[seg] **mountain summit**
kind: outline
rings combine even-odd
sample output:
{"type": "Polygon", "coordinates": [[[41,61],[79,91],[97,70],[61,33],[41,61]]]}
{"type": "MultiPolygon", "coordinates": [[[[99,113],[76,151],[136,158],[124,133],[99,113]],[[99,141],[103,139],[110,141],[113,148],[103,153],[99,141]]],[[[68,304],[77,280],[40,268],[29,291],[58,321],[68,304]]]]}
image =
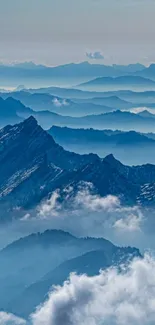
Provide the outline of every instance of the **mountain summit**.
{"type": "Polygon", "coordinates": [[[108,155],[104,160],[93,154],[81,155],[66,151],[54,141],[53,137],[40,127],[34,117],[31,116],[23,122],[12,126],[9,125],[0,130],[0,167],[1,171],[0,178],[0,200],[1,204],[0,215],[1,219],[5,218],[4,211],[12,211],[16,207],[27,209],[31,207],[36,207],[42,199],[47,198],[55,190],[59,188],[60,190],[69,186],[76,190],[80,182],[88,182],[93,184],[95,190],[99,195],[104,196],[109,194],[118,196],[125,202],[129,204],[134,204],[138,202],[148,204],[154,204],[154,199],[148,199],[141,195],[141,188],[148,184],[155,182],[155,165],[146,165],[133,167],[125,166],[115,159],[113,155],[108,155]]]}

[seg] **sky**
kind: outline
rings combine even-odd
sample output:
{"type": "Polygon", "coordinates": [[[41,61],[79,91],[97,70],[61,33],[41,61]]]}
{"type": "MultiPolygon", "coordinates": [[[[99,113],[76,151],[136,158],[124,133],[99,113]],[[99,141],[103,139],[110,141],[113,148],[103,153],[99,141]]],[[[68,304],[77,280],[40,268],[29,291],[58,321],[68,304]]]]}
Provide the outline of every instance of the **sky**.
{"type": "Polygon", "coordinates": [[[0,0],[0,62],[32,61],[53,66],[71,62],[78,62],[88,60],[108,64],[116,63],[121,64],[140,62],[147,65],[155,61],[155,21],[154,17],[155,11],[155,0],[0,0]],[[93,53],[98,52],[101,54],[95,59],[93,53]],[[86,56],[86,53],[91,54],[86,56]]]}

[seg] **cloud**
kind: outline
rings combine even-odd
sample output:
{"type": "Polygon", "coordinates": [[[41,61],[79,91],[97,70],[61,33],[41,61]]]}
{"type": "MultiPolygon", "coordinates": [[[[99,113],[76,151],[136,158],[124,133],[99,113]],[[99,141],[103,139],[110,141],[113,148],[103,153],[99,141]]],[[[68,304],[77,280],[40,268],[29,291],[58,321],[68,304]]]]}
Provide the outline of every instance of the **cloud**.
{"type": "MultiPolygon", "coordinates": [[[[75,208],[76,209],[86,209],[90,211],[103,211],[105,210],[110,211],[110,210],[120,206],[120,202],[118,198],[115,196],[109,195],[105,197],[101,197],[100,195],[96,194],[94,194],[94,189],[92,183],[85,182],[81,182],[78,187],[78,191],[73,200],[73,205],[75,208]]],[[[70,190],[71,192],[71,187],[70,190]]]]}
{"type": "Polygon", "coordinates": [[[66,99],[63,99],[61,100],[57,98],[54,98],[53,100],[53,104],[57,107],[68,106],[69,103],[68,103],[66,99]]]}
{"type": "Polygon", "coordinates": [[[72,214],[79,212],[82,210],[90,212],[92,211],[96,212],[105,211],[110,211],[113,209],[120,207],[120,203],[119,199],[115,196],[109,195],[105,197],[101,197],[100,195],[94,193],[94,189],[92,183],[84,182],[80,182],[78,186],[76,194],[74,196],[74,189],[70,186],[64,189],[62,193],[58,190],[54,191],[49,199],[43,202],[39,207],[38,211],[40,216],[44,218],[52,216],[70,210],[72,211],[72,214]],[[63,202],[61,199],[61,194],[66,196],[63,202]]]}
{"type": "Polygon", "coordinates": [[[104,59],[104,58],[103,54],[99,51],[95,51],[97,52],[86,52],[86,57],[93,60],[100,60],[104,59]]]}
{"type": "Polygon", "coordinates": [[[129,232],[141,231],[141,224],[144,218],[140,210],[138,215],[136,215],[133,213],[130,214],[126,217],[128,218],[121,218],[117,220],[116,221],[114,225],[115,228],[121,231],[125,232],[131,231],[129,232]]]}
{"type": "Polygon", "coordinates": [[[49,223],[50,228],[60,229],[71,233],[76,236],[81,236],[104,237],[120,245],[134,245],[140,247],[140,243],[146,243],[143,238],[144,232],[143,233],[145,218],[140,208],[136,206],[131,207],[122,205],[118,197],[110,195],[102,197],[96,193],[91,183],[81,182],[76,190],[71,186],[60,192],[60,190],[55,191],[51,196],[51,198],[43,202],[38,208],[37,213],[34,217],[37,221],[49,223]]]}
{"type": "Polygon", "coordinates": [[[26,323],[27,322],[23,319],[16,317],[15,315],[4,312],[1,311],[0,314],[0,325],[25,325],[26,323]]]}
{"type": "Polygon", "coordinates": [[[154,109],[153,109],[146,107],[138,107],[130,109],[130,112],[135,113],[137,114],[147,110],[149,113],[154,114],[155,114],[154,109]]]}
{"type": "Polygon", "coordinates": [[[58,203],[58,199],[60,198],[59,190],[57,190],[53,192],[50,198],[51,199],[49,199],[42,203],[40,207],[39,206],[38,214],[41,218],[45,218],[50,215],[53,216],[57,216],[60,209],[61,209],[61,205],[58,203]]]}
{"type": "Polygon", "coordinates": [[[55,288],[55,290],[49,293],[48,301],[41,305],[31,317],[33,325],[61,325],[63,322],[63,325],[103,325],[101,324],[108,325],[153,325],[155,322],[155,260],[149,256],[145,256],[145,259],[135,259],[125,270],[122,266],[122,273],[115,268],[111,268],[100,272],[99,276],[89,277],[86,275],[81,275],[71,274],[69,280],[65,282],[63,286],[55,288]]]}

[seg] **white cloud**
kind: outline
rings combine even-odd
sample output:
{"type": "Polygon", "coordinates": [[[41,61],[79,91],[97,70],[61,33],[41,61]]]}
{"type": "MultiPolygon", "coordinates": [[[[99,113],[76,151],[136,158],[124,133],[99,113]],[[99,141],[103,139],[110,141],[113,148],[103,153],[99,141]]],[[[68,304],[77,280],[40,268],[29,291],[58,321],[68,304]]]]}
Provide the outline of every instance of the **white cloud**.
{"type": "Polygon", "coordinates": [[[123,269],[121,273],[115,268],[111,268],[105,271],[102,271],[98,276],[90,277],[83,275],[79,276],[75,274],[71,275],[69,280],[65,282],[62,287],[57,287],[54,291],[50,293],[47,301],[37,309],[36,313],[32,315],[32,319],[33,325],[88,325],[132,325],[154,325],[155,321],[155,261],[151,257],[147,256],[142,260],[134,260],[129,266],[127,270],[123,269]]]}
{"type": "Polygon", "coordinates": [[[73,214],[82,211],[95,212],[108,211],[112,211],[113,209],[120,208],[120,200],[115,196],[109,195],[105,197],[101,197],[100,195],[94,193],[94,189],[92,184],[87,182],[80,182],[75,196],[73,187],[69,186],[69,187],[63,190],[63,194],[65,194],[65,199],[60,205],[59,199],[61,199],[61,195],[59,190],[54,191],[49,199],[45,201],[39,206],[38,211],[40,217],[46,218],[51,216],[60,214],[69,210],[73,214]]]}
{"type": "Polygon", "coordinates": [[[58,202],[58,198],[59,200],[60,195],[58,190],[57,190],[53,192],[50,198],[50,199],[47,200],[40,205],[42,206],[39,206],[38,210],[38,214],[41,218],[45,218],[50,215],[51,216],[55,216],[57,215],[59,210],[61,209],[61,205],[58,202]]]}
{"type": "Polygon", "coordinates": [[[104,58],[103,54],[99,51],[95,51],[97,52],[86,52],[86,56],[90,59],[95,60],[103,60],[104,58]]]}
{"type": "Polygon", "coordinates": [[[146,107],[138,107],[130,109],[130,112],[135,113],[137,114],[147,110],[149,113],[154,114],[155,114],[154,109],[153,109],[146,107]]]}
{"type": "Polygon", "coordinates": [[[53,193],[49,200],[43,202],[38,208],[37,215],[33,217],[38,219],[43,223],[46,223],[47,227],[64,230],[78,236],[104,237],[120,245],[134,245],[140,247],[146,243],[146,238],[144,239],[144,228],[145,218],[140,208],[136,206],[130,207],[121,205],[121,203],[118,197],[110,195],[103,197],[95,193],[94,189],[91,183],[86,183],[84,182],[79,184],[76,194],[71,186],[65,189],[62,193],[58,190],[53,193]],[[65,195],[65,200],[61,198],[61,195],[65,195]]]}
{"type": "Polygon", "coordinates": [[[116,221],[114,225],[115,228],[119,230],[124,232],[125,231],[129,231],[133,232],[137,231],[141,231],[141,225],[144,219],[144,218],[141,212],[139,210],[137,215],[133,214],[135,213],[128,214],[126,218],[121,218],[117,220],[116,221]]]}
{"type": "Polygon", "coordinates": [[[57,98],[54,98],[53,103],[56,107],[68,106],[68,103],[66,99],[63,99],[61,100],[57,98]]]}
{"type": "Polygon", "coordinates": [[[20,220],[22,221],[26,221],[26,220],[30,219],[31,216],[30,213],[26,213],[20,220]]]}
{"type": "Polygon", "coordinates": [[[26,323],[27,322],[23,319],[16,317],[15,315],[4,312],[1,311],[0,314],[0,325],[25,325],[26,323]]]}
{"type": "Polygon", "coordinates": [[[101,211],[105,210],[109,211],[112,209],[114,209],[120,206],[120,202],[118,198],[115,196],[109,195],[105,197],[101,197],[100,195],[94,194],[90,191],[93,191],[93,187],[91,183],[82,183],[79,187],[77,194],[74,199],[74,206],[76,207],[80,207],[84,209],[87,209],[91,211],[101,211]]]}
{"type": "Polygon", "coordinates": [[[62,191],[65,196],[65,200],[61,201],[61,195],[59,190],[54,191],[49,199],[45,201],[39,206],[38,211],[38,216],[44,219],[53,218],[54,216],[65,217],[67,214],[67,218],[72,216],[71,220],[73,220],[73,216],[80,215],[82,219],[78,218],[78,222],[84,224],[84,219],[89,218],[89,225],[93,222],[94,218],[92,214],[95,213],[95,219],[97,223],[97,217],[99,214],[100,224],[107,221],[107,214],[108,216],[108,221],[109,225],[117,229],[127,230],[132,231],[140,230],[141,224],[143,221],[143,215],[139,208],[135,206],[131,207],[122,206],[120,201],[118,197],[111,195],[105,196],[107,197],[102,197],[94,192],[93,184],[86,182],[80,182],[77,191],[74,196],[74,190],[71,186],[62,191]],[[90,215],[92,219],[90,221],[90,215]]]}

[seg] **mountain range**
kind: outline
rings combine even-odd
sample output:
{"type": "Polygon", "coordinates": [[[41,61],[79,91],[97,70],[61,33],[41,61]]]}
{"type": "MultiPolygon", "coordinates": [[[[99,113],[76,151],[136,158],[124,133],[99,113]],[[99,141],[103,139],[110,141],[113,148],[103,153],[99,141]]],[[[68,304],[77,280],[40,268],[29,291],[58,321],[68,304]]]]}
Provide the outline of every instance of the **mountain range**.
{"type": "Polygon", "coordinates": [[[141,200],[141,192],[145,184],[153,184],[155,181],[155,166],[150,164],[133,167],[126,166],[115,159],[113,155],[109,155],[103,159],[94,154],[82,155],[77,154],[65,150],[54,141],[53,137],[41,128],[33,117],[29,117],[27,120],[13,126],[7,126],[0,130],[0,167],[1,171],[0,180],[0,203],[1,201],[0,215],[1,221],[5,222],[13,218],[22,218],[24,211],[37,207],[40,202],[45,199],[50,197],[53,191],[59,188],[62,193],[64,193],[63,189],[72,188],[71,196],[75,196],[78,186],[81,182],[92,183],[96,192],[101,196],[105,196],[109,194],[117,196],[126,204],[137,204],[154,205],[154,196],[150,193],[151,199],[148,195],[141,200]]]}
{"type": "Polygon", "coordinates": [[[143,87],[150,90],[151,89],[155,89],[155,81],[139,76],[132,76],[126,75],[128,76],[112,77],[102,77],[96,78],[87,82],[81,84],[77,86],[77,88],[82,89],[98,90],[100,91],[105,89],[111,90],[115,90],[115,88],[118,90],[122,89],[126,90],[130,90],[138,89],[142,87],[143,87]]]}
{"type": "Polygon", "coordinates": [[[155,135],[153,132],[152,134],[144,133],[144,134],[133,131],[124,132],[117,130],[114,131],[110,130],[80,129],[76,129],[64,127],[53,126],[48,132],[50,133],[56,142],[63,146],[66,150],[73,151],[80,154],[87,153],[97,153],[100,157],[104,157],[111,153],[125,164],[134,165],[138,164],[151,163],[155,164],[155,157],[151,154],[155,149],[155,135]]]}
{"type": "Polygon", "coordinates": [[[152,64],[148,67],[146,67],[140,71],[134,73],[145,78],[149,78],[150,79],[155,80],[155,65],[154,63],[152,64]]]}
{"type": "Polygon", "coordinates": [[[63,107],[55,108],[55,110],[61,110],[61,112],[67,108],[71,112],[75,110],[75,114],[80,115],[80,117],[74,116],[61,115],[57,113],[48,110],[42,111],[35,111],[30,108],[25,106],[19,101],[11,97],[4,99],[0,98],[0,126],[2,127],[8,124],[12,124],[17,123],[21,121],[30,116],[34,116],[42,127],[45,129],[49,129],[53,125],[60,126],[64,126],[77,128],[84,127],[82,128],[109,129],[119,129],[125,131],[134,130],[140,132],[154,132],[155,128],[155,123],[154,114],[147,112],[141,112],[138,114],[132,113],[130,112],[117,110],[115,111],[111,108],[106,107],[98,106],[99,110],[110,110],[110,112],[102,114],[92,115],[85,115],[89,110],[89,114],[96,106],[93,104],[89,105],[81,104],[74,104],[70,106],[65,104],[63,107]],[[86,116],[81,116],[82,113],[86,116]]]}
{"type": "Polygon", "coordinates": [[[84,101],[84,102],[73,101],[69,99],[65,99],[60,97],[49,94],[34,93],[34,94],[24,91],[19,91],[21,92],[3,93],[0,94],[3,99],[6,99],[11,96],[14,99],[19,101],[26,106],[30,107],[32,110],[39,111],[49,111],[57,113],[64,116],[66,115],[70,116],[77,117],[93,114],[99,114],[112,111],[114,108],[118,108],[122,107],[126,108],[133,107],[133,105],[119,99],[115,101],[115,98],[110,98],[106,101],[112,104],[108,106],[104,104],[89,102],[84,101]]]}
{"type": "MultiPolygon", "coordinates": [[[[152,275],[154,271],[154,257],[149,251],[155,247],[154,234],[155,178],[155,63],[146,68],[143,64],[116,65],[92,64],[88,62],[72,63],[54,67],[30,62],[7,64],[0,63],[0,290],[0,324],[47,325],[99,324],[104,323],[111,325],[115,323],[120,324],[154,322],[154,280],[152,275]],[[147,304],[144,295],[151,303],[147,304]]],[[[90,62],[101,62],[104,58],[101,52],[85,53],[90,62]]]]}
{"type": "Polygon", "coordinates": [[[85,273],[89,275],[98,275],[100,268],[104,269],[113,265],[118,266],[122,263],[127,263],[135,257],[142,257],[138,249],[129,247],[117,247],[107,240],[102,238],[78,238],[68,233],[58,230],[49,230],[42,233],[35,233],[23,238],[19,239],[0,251],[0,262],[1,266],[0,273],[0,284],[1,288],[0,297],[0,308],[4,309],[17,315],[26,318],[34,311],[37,306],[47,298],[47,294],[52,285],[61,285],[68,278],[70,273],[76,271],[78,274],[85,273]]]}
{"type": "Polygon", "coordinates": [[[96,115],[96,114],[79,117],[63,116],[53,112],[45,111],[36,112],[32,114],[38,121],[42,126],[43,128],[48,129],[53,125],[58,126],[67,126],[73,128],[93,128],[102,130],[105,129],[114,129],[112,130],[118,129],[123,131],[127,131],[134,130],[138,132],[155,132],[155,122],[154,115],[152,114],[146,117],[134,113],[123,111],[117,110],[112,112],[96,115]]]}
{"type": "Polygon", "coordinates": [[[83,143],[86,145],[90,142],[91,144],[96,143],[101,143],[103,146],[104,144],[111,145],[109,144],[118,145],[124,145],[129,146],[136,145],[140,146],[142,143],[142,146],[147,145],[154,145],[155,141],[148,136],[150,135],[145,134],[141,134],[134,131],[125,132],[117,130],[116,131],[108,130],[83,129],[73,129],[65,127],[60,127],[54,126],[48,131],[50,135],[51,134],[55,141],[59,143],[59,142],[63,142],[63,144],[70,142],[72,144],[77,144],[78,141],[80,145],[83,143]]]}
{"type": "Polygon", "coordinates": [[[26,63],[21,63],[9,65],[0,64],[0,81],[4,87],[5,83],[10,86],[14,86],[15,82],[26,85],[34,84],[36,83],[41,85],[43,80],[48,84],[75,84],[79,81],[87,81],[93,78],[102,76],[108,77],[121,76],[125,74],[129,74],[139,72],[145,68],[143,65],[137,64],[130,65],[126,66],[116,66],[118,65],[109,66],[98,64],[90,64],[89,62],[73,63],[68,64],[54,67],[50,67],[41,65],[37,65],[32,62],[24,62],[26,63]]]}
{"type": "MultiPolygon", "coordinates": [[[[90,106],[92,104],[105,106],[109,107],[109,112],[110,110],[110,108],[115,110],[116,109],[121,109],[126,110],[124,109],[129,109],[136,106],[131,103],[119,98],[118,96],[112,95],[114,96],[100,97],[94,97],[90,99],[73,99],[78,103],[82,103],[84,104],[89,103],[90,106]]],[[[94,110],[94,111],[96,114],[98,113],[94,110]]],[[[108,112],[108,110],[105,111],[108,112]]]]}
{"type": "Polygon", "coordinates": [[[70,99],[90,99],[98,97],[100,98],[107,97],[116,96],[122,99],[131,103],[137,104],[142,103],[154,103],[155,99],[155,91],[151,90],[137,92],[139,91],[123,90],[119,90],[115,91],[110,90],[102,92],[93,91],[81,90],[75,88],[45,87],[43,88],[25,89],[23,90],[34,94],[35,93],[49,94],[63,98],[70,99]]]}

